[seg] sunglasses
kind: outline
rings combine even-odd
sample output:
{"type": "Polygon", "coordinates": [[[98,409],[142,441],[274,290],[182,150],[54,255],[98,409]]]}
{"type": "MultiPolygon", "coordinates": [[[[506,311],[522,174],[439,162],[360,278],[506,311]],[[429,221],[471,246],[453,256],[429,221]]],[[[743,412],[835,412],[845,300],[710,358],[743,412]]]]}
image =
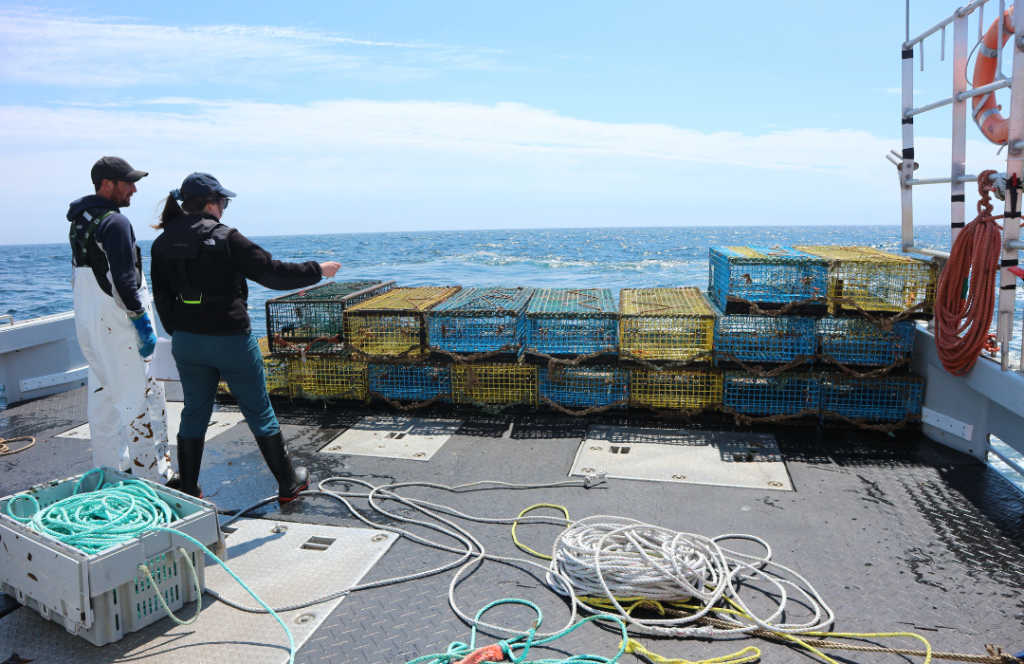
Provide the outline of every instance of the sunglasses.
{"type": "Polygon", "coordinates": [[[222,198],[220,201],[222,208],[226,210],[228,207],[230,200],[229,198],[222,198]]]}

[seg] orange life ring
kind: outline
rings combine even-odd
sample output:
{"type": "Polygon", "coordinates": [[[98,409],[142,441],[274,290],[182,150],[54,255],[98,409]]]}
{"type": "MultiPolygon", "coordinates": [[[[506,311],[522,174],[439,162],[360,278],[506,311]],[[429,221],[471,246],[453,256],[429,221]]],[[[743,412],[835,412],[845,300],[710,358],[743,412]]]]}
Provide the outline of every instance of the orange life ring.
{"type": "MultiPolygon", "coordinates": [[[[993,83],[996,74],[998,50],[1008,41],[1013,34],[1012,22],[1013,6],[1005,11],[1003,18],[994,20],[986,33],[980,45],[975,67],[973,84],[975,88],[993,83]],[[1003,42],[997,46],[999,39],[999,20],[1003,20],[1003,42]]],[[[1009,120],[1000,114],[1001,107],[997,105],[994,92],[973,97],[973,117],[981,132],[993,143],[1001,145],[1007,142],[1009,130],[1009,120]]]]}

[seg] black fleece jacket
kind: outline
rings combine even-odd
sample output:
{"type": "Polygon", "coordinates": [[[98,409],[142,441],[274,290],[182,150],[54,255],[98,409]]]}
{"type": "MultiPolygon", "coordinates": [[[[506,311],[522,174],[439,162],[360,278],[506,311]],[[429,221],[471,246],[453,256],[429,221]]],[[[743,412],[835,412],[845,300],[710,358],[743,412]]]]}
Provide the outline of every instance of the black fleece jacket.
{"type": "Polygon", "coordinates": [[[110,200],[97,195],[89,195],[73,201],[70,205],[67,215],[68,222],[73,221],[85,210],[96,208],[116,211],[99,224],[94,234],[96,242],[106,257],[109,269],[109,280],[128,311],[137,314],[144,310],[138,291],[140,286],[136,271],[136,244],[133,229],[127,217],[120,213],[119,208],[110,200]]]}
{"type": "Polygon", "coordinates": [[[152,246],[151,280],[155,307],[165,330],[171,335],[178,330],[196,334],[223,336],[247,333],[252,329],[247,310],[248,289],[246,278],[273,290],[291,290],[310,286],[322,280],[322,272],[318,262],[288,263],[274,260],[271,254],[251,241],[235,229],[221,225],[209,214],[182,215],[167,222],[152,246]],[[186,262],[186,275],[191,285],[203,293],[204,302],[200,304],[184,304],[177,295],[179,261],[166,257],[168,253],[174,255],[174,246],[205,236],[205,241],[198,241],[199,251],[197,257],[186,262]]]}

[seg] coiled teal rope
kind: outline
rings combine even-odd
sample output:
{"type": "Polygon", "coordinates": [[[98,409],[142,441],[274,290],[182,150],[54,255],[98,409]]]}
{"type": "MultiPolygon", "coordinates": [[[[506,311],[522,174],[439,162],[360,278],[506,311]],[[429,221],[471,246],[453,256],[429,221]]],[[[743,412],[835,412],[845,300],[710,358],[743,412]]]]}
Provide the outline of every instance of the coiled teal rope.
{"type": "MultiPolygon", "coordinates": [[[[74,487],[73,495],[41,509],[37,499],[30,494],[19,494],[7,503],[7,514],[14,519],[29,526],[35,530],[89,554],[97,553],[136,538],[148,531],[163,531],[190,541],[215,561],[251,596],[274,617],[287,634],[290,648],[289,664],[294,664],[295,644],[291,631],[277,613],[270,607],[223,562],[204,545],[193,537],[167,526],[179,519],[170,508],[148,484],[135,480],[104,484],[104,470],[97,468],[82,475],[74,487]],[[25,500],[34,505],[36,511],[28,518],[14,515],[13,507],[18,500],[25,500]],[[95,473],[99,474],[96,490],[79,494],[84,479],[95,473]]],[[[179,624],[191,624],[195,619],[185,622],[176,618],[157,592],[166,612],[179,624]]],[[[146,565],[139,565],[139,570],[147,576],[155,588],[156,583],[146,565]]],[[[193,578],[198,583],[193,569],[193,578]]]]}
{"type": "Polygon", "coordinates": [[[621,641],[617,653],[611,658],[593,654],[574,655],[567,658],[548,658],[533,660],[528,664],[574,664],[578,663],[599,664],[616,664],[625,651],[628,639],[625,623],[615,615],[596,615],[588,617],[552,635],[542,639],[534,639],[543,619],[542,612],[538,606],[527,600],[511,598],[492,601],[477,612],[472,625],[469,643],[452,642],[444,653],[422,656],[412,660],[407,664],[451,664],[468,658],[467,662],[499,661],[494,657],[497,653],[487,653],[487,649],[499,649],[504,659],[517,664],[522,664],[526,659],[532,647],[547,644],[571,633],[586,623],[596,620],[605,620],[618,623],[621,633],[621,641]],[[476,646],[477,626],[482,615],[491,609],[502,604],[518,604],[530,607],[537,613],[537,619],[525,635],[499,641],[495,646],[482,648],[483,652],[476,657],[470,657],[478,650],[476,646]]]}

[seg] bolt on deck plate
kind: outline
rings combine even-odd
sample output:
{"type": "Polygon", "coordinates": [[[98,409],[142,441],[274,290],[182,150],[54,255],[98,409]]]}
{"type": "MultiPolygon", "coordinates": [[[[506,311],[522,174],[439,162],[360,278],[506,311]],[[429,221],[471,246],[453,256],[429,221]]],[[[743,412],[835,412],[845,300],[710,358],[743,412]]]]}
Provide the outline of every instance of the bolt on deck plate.
{"type": "Polygon", "coordinates": [[[320,449],[321,453],[395,458],[428,461],[462,425],[462,420],[420,418],[396,415],[392,416],[370,416],[364,418],[320,449]]]}
{"type": "Polygon", "coordinates": [[[597,425],[590,427],[587,437],[579,447],[569,475],[581,476],[605,470],[611,478],[724,486],[728,487],[793,491],[793,486],[773,435],[689,430],[653,429],[597,425]]]}

